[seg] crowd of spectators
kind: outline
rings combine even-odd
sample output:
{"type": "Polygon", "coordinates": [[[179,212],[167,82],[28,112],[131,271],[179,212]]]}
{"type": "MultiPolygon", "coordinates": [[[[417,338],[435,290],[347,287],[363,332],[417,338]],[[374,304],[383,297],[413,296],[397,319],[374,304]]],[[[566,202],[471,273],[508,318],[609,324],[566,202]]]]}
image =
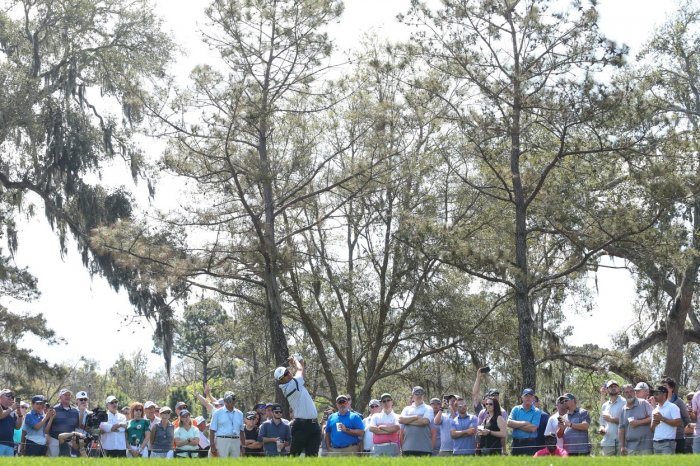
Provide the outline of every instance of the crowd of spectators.
{"type": "MultiPolygon", "coordinates": [[[[304,386],[303,365],[297,362],[297,372],[293,375],[286,367],[275,370],[275,380],[290,403],[290,419],[283,418],[283,408],[280,404],[260,402],[244,413],[236,407],[236,394],[227,391],[221,399],[214,399],[208,391],[196,395],[211,417],[193,417],[186,402],[177,402],[173,409],[151,401],[135,402],[120,408],[118,398],[110,396],[103,400],[107,409],[91,408],[88,393],[82,390],[75,395],[68,389],[60,390],[57,404],[50,406],[43,395],[33,396],[29,402],[19,400],[12,389],[0,390],[0,456],[24,455],[31,456],[188,457],[235,457],[247,455],[272,456],[306,453],[310,455],[372,455],[377,456],[470,455],[586,456],[592,454],[591,417],[588,411],[579,405],[576,394],[566,392],[551,401],[557,410],[550,414],[544,410],[534,390],[526,387],[520,394],[520,403],[508,413],[502,408],[499,390],[490,388],[482,397],[480,386],[484,370],[478,371],[470,401],[456,394],[429,399],[423,387],[415,386],[400,413],[395,410],[395,400],[389,392],[369,401],[365,417],[353,409],[351,395],[341,394],[320,418],[304,386]],[[293,447],[293,434],[307,442],[311,442],[312,448],[293,447]],[[304,414],[295,419],[294,408],[304,414]]],[[[602,456],[700,453],[697,418],[700,407],[700,392],[679,397],[675,380],[664,376],[653,390],[645,383],[620,385],[616,380],[609,380],[601,390],[602,402],[598,433],[602,436],[598,451],[602,456]]]]}

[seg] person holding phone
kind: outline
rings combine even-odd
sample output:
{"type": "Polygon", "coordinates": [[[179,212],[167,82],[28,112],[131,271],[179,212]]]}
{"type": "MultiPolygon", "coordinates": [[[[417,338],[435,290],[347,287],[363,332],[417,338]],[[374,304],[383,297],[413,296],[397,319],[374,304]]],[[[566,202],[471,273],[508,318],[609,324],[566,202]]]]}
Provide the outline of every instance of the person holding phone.
{"type": "Polygon", "coordinates": [[[23,420],[23,416],[20,410],[20,403],[15,401],[15,393],[10,389],[3,389],[0,393],[0,456],[14,456],[14,430],[21,428],[23,420]]]}

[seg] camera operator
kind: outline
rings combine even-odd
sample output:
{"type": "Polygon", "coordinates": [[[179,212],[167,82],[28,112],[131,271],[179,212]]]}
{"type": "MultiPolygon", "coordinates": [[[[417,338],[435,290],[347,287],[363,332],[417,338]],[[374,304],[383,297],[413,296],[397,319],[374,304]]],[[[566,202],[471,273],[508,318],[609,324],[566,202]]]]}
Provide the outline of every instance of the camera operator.
{"type": "Polygon", "coordinates": [[[14,456],[14,433],[15,429],[20,429],[23,421],[23,416],[21,413],[19,400],[15,401],[15,396],[13,391],[9,389],[3,389],[0,393],[0,456],[14,456]]]}
{"type": "Polygon", "coordinates": [[[20,450],[20,453],[27,456],[46,456],[47,446],[46,435],[44,431],[46,425],[50,419],[50,415],[43,412],[47,401],[45,397],[41,395],[37,395],[31,398],[32,404],[32,410],[26,416],[24,422],[23,429],[26,434],[25,441],[20,450]]]}
{"type": "Polygon", "coordinates": [[[102,447],[107,457],[126,457],[126,438],[125,433],[127,425],[126,418],[123,414],[118,411],[118,403],[117,398],[113,396],[109,396],[106,400],[107,411],[107,421],[100,423],[100,429],[102,433],[101,438],[102,447]]]}
{"type": "Polygon", "coordinates": [[[71,448],[69,443],[60,443],[58,436],[62,433],[74,432],[79,426],[79,412],[75,407],[71,405],[72,392],[68,389],[64,388],[59,391],[59,402],[51,410],[51,416],[47,424],[45,431],[49,436],[47,443],[49,456],[53,457],[60,456],[71,456],[71,448]]]}
{"type": "Polygon", "coordinates": [[[89,440],[88,436],[76,431],[74,432],[63,433],[59,434],[58,439],[59,445],[70,445],[71,450],[78,452],[78,456],[83,457],[87,457],[86,444],[89,440]]]}

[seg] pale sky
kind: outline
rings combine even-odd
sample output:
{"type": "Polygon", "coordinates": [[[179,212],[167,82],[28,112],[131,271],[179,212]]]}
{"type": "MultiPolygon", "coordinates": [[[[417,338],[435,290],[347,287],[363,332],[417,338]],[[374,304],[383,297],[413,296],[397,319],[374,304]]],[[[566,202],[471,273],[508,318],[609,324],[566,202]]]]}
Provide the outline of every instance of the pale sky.
{"type": "MultiPolygon", "coordinates": [[[[58,241],[40,214],[21,226],[20,245],[16,260],[18,266],[26,266],[38,278],[42,297],[35,302],[12,305],[14,312],[27,310],[33,313],[44,313],[50,327],[68,341],[66,345],[51,347],[28,340],[26,345],[34,348],[36,353],[52,362],[77,361],[82,354],[99,361],[103,371],[112,365],[120,353],[129,354],[140,348],[149,353],[152,346],[151,335],[154,326],[143,319],[133,320],[134,313],[125,294],[113,292],[104,280],[96,278],[92,281],[72,246],[63,261],[59,254],[58,241]]],[[[599,273],[597,302],[590,314],[569,315],[570,322],[576,322],[577,330],[569,342],[574,344],[593,343],[605,346],[609,343],[610,335],[626,327],[632,317],[631,304],[634,298],[634,287],[627,271],[603,269],[599,273]]],[[[342,51],[356,46],[360,34],[371,29],[381,36],[396,39],[406,38],[407,32],[394,21],[396,14],[407,11],[410,0],[346,0],[346,9],[341,23],[333,26],[331,32],[342,51]]],[[[673,8],[674,2],[651,0],[600,0],[601,28],[611,38],[632,46],[632,56],[655,25],[662,21],[673,8]]],[[[192,67],[207,57],[208,53],[198,43],[197,29],[203,25],[202,7],[209,2],[186,0],[157,0],[158,9],[179,42],[190,51],[189,57],[182,59],[178,67],[185,77],[192,67]]],[[[159,357],[153,356],[150,364],[163,365],[159,357]]],[[[160,186],[161,195],[172,187],[160,186]]]]}

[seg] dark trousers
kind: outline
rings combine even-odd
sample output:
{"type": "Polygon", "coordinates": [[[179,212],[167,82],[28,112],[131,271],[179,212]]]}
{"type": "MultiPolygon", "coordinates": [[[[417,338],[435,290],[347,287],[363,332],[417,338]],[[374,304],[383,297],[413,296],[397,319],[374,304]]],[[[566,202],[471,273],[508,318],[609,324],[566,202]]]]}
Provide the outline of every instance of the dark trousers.
{"type": "Polygon", "coordinates": [[[432,452],[416,451],[403,451],[401,456],[431,456],[432,452]]]}
{"type": "Polygon", "coordinates": [[[126,450],[104,450],[106,458],[107,457],[126,457],[126,450]]]}
{"type": "Polygon", "coordinates": [[[538,449],[536,445],[536,439],[517,439],[513,438],[512,441],[512,445],[511,454],[515,456],[532,456],[536,453],[538,449]]]}
{"type": "Polygon", "coordinates": [[[317,420],[296,419],[292,422],[291,431],[291,439],[290,456],[299,456],[303,451],[307,457],[313,457],[318,456],[321,438],[320,427],[317,420]]]}
{"type": "Polygon", "coordinates": [[[675,453],[678,454],[685,454],[686,452],[686,442],[685,438],[681,439],[676,439],[676,446],[675,453]]]}
{"type": "Polygon", "coordinates": [[[47,445],[40,445],[32,441],[27,439],[25,445],[25,456],[46,456],[47,449],[47,445]]]}

